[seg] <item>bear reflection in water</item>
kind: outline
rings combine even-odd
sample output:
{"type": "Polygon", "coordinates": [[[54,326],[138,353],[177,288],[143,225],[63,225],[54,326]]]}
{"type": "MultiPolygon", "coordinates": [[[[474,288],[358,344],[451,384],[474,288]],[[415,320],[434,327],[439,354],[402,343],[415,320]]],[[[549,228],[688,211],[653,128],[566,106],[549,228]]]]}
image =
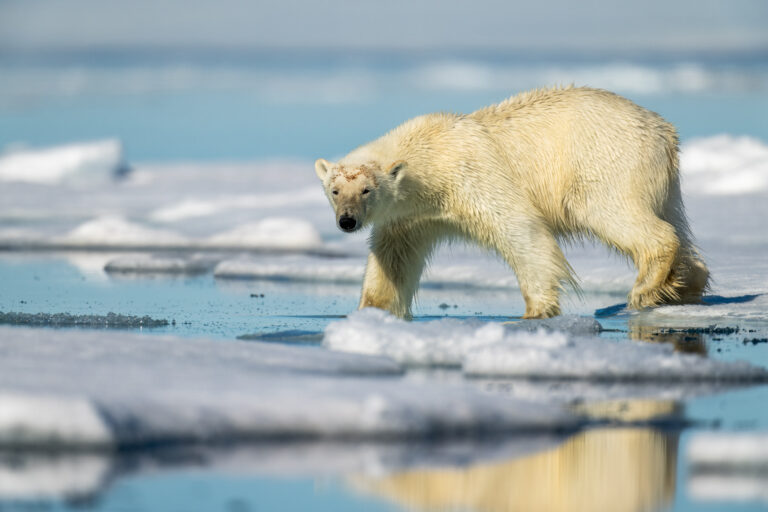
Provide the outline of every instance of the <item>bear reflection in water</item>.
{"type": "MultiPolygon", "coordinates": [[[[678,435],[649,428],[622,428],[590,429],[575,435],[554,449],[503,462],[483,463],[464,468],[440,468],[405,471],[377,478],[352,478],[352,485],[360,491],[376,495],[410,509],[425,510],[468,510],[481,512],[536,511],[591,511],[632,512],[665,509],[675,495],[678,435]]],[[[586,406],[579,412],[588,412],[596,417],[619,418],[625,421],[644,420],[679,413],[677,403],[666,401],[627,401],[586,406]]]]}

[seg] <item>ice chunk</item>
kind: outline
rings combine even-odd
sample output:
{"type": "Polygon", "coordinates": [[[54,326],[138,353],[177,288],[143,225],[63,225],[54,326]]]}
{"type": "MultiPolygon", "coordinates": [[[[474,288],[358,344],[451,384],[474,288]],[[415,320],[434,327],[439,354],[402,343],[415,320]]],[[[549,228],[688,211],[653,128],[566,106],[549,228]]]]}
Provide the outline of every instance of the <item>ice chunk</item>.
{"type": "Polygon", "coordinates": [[[186,238],[169,230],[157,229],[131,222],[120,216],[106,216],[85,222],[67,234],[58,238],[57,242],[62,245],[77,246],[140,247],[156,247],[184,245],[188,242],[186,238]]]}
{"type": "Polygon", "coordinates": [[[51,390],[50,394],[34,394],[7,392],[4,387],[0,392],[0,446],[36,444],[34,445],[46,445],[71,444],[85,446],[97,446],[113,444],[114,437],[105,419],[87,398],[74,395],[70,396],[51,390]]]}
{"type": "Polygon", "coordinates": [[[316,248],[322,246],[322,240],[319,233],[310,222],[297,218],[270,217],[256,222],[239,226],[229,231],[210,237],[206,242],[206,246],[217,247],[245,247],[285,249],[298,249],[302,250],[316,248]]]}
{"type": "Polygon", "coordinates": [[[400,368],[392,359],[334,352],[312,347],[301,348],[254,342],[222,342],[154,337],[108,332],[57,331],[0,327],[0,412],[12,405],[15,412],[0,424],[0,439],[10,445],[138,445],[163,442],[232,440],[259,437],[402,437],[511,431],[548,431],[575,427],[581,420],[557,406],[524,402],[504,396],[485,394],[464,383],[413,382],[399,378],[400,368]],[[60,399],[60,406],[41,419],[42,406],[60,399]],[[54,419],[59,416],[72,419],[66,431],[54,419]]]}
{"type": "Polygon", "coordinates": [[[0,155],[0,181],[19,181],[55,185],[67,179],[86,180],[96,178],[112,177],[124,171],[126,167],[123,161],[121,143],[116,140],[103,140],[94,142],[59,146],[36,150],[20,150],[0,155]]]}
{"type": "Polygon", "coordinates": [[[330,324],[326,329],[323,344],[330,349],[359,353],[387,355],[404,364],[416,366],[462,366],[468,354],[488,346],[504,341],[510,333],[517,333],[516,339],[520,344],[556,348],[569,343],[563,332],[552,331],[573,329],[574,333],[595,333],[599,331],[599,325],[594,319],[571,316],[565,316],[547,320],[521,321],[504,325],[496,323],[484,323],[477,321],[467,321],[448,318],[429,322],[406,322],[377,309],[370,308],[350,314],[347,319],[330,324]]]}
{"type": "Polygon", "coordinates": [[[722,362],[691,354],[676,353],[671,345],[655,345],[637,342],[619,342],[584,336],[586,327],[596,333],[595,320],[563,317],[548,320],[526,321],[505,324],[447,319],[421,323],[407,323],[379,310],[369,309],[351,314],[347,319],[330,324],[326,329],[323,345],[332,349],[358,353],[387,355],[404,364],[422,366],[461,366],[467,375],[484,376],[626,380],[643,379],[706,380],[768,380],[768,371],[744,362],[722,362]]]}
{"type": "Polygon", "coordinates": [[[686,191],[706,195],[733,195],[765,192],[768,188],[768,146],[755,138],[747,137],[736,137],[729,135],[720,135],[712,137],[692,140],[684,144],[680,159],[680,164],[685,180],[686,191]]]}
{"type": "Polygon", "coordinates": [[[573,337],[554,349],[544,344],[540,345],[510,335],[503,343],[498,343],[468,354],[464,363],[464,370],[467,375],[491,376],[614,380],[668,380],[737,381],[768,381],[768,371],[745,362],[727,362],[712,360],[696,354],[676,353],[672,345],[629,341],[617,342],[599,338],[573,337]]]}

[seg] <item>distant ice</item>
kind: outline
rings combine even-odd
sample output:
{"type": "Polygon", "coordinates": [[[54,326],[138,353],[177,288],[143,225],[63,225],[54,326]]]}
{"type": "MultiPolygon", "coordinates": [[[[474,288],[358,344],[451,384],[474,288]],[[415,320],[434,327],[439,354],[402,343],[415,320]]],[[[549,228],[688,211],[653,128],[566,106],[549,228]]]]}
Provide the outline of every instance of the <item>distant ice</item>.
{"type": "Polygon", "coordinates": [[[209,272],[216,264],[220,258],[213,255],[202,254],[160,255],[139,254],[135,255],[121,256],[111,259],[100,268],[109,273],[154,273],[177,274],[195,274],[209,272]]]}
{"type": "Polygon", "coordinates": [[[102,180],[114,177],[126,168],[122,154],[122,147],[119,141],[111,139],[107,140],[67,145],[35,150],[27,149],[8,152],[0,155],[0,182],[14,181],[53,185],[58,184],[65,180],[102,180]]]}
{"type": "Polygon", "coordinates": [[[206,246],[217,247],[221,246],[226,247],[262,248],[305,250],[321,247],[323,242],[319,233],[310,222],[299,218],[283,217],[271,217],[260,221],[239,226],[224,233],[214,235],[205,241],[206,246]]]}
{"type": "Polygon", "coordinates": [[[218,264],[214,270],[214,276],[221,278],[254,279],[283,279],[297,281],[307,281],[329,283],[346,283],[361,284],[364,272],[364,255],[354,258],[336,258],[320,260],[307,257],[294,255],[277,258],[242,258],[225,260],[218,264]]]}
{"type": "Polygon", "coordinates": [[[387,93],[422,91],[438,93],[461,91],[496,93],[500,98],[511,93],[548,84],[587,84],[625,94],[734,93],[765,91],[768,87],[768,78],[763,68],[754,66],[721,66],[686,62],[657,66],[647,64],[614,62],[565,64],[559,63],[527,64],[523,62],[495,62],[484,59],[427,58],[410,61],[405,66],[349,65],[319,66],[315,69],[292,69],[284,66],[256,67],[217,65],[151,66],[87,67],[65,70],[59,68],[3,66],[0,70],[5,79],[0,85],[0,99],[9,102],[39,101],[43,99],[78,96],[151,94],[160,92],[201,91],[248,92],[263,101],[285,103],[344,104],[378,98],[387,93]]]}
{"type": "Polygon", "coordinates": [[[155,337],[108,332],[57,331],[0,327],[0,350],[3,370],[0,374],[0,443],[15,445],[66,445],[122,446],[161,442],[233,440],[266,437],[403,437],[490,432],[549,431],[576,426],[580,420],[556,405],[538,404],[481,392],[462,383],[412,382],[399,378],[401,367],[389,358],[340,353],[312,347],[292,347],[254,342],[223,342],[155,337]]]}
{"type": "Polygon", "coordinates": [[[300,218],[270,217],[241,225],[227,231],[204,238],[191,238],[171,230],[133,221],[120,216],[104,216],[82,223],[67,233],[48,240],[42,239],[26,239],[18,235],[14,238],[8,237],[5,242],[13,246],[15,239],[23,247],[72,248],[103,250],[116,249],[174,249],[178,251],[203,250],[214,251],[220,249],[254,249],[266,251],[285,251],[289,252],[326,251],[321,236],[312,224],[300,218]]]}
{"type": "Polygon", "coordinates": [[[477,376],[625,380],[663,379],[670,380],[732,380],[737,381],[768,380],[768,370],[743,362],[722,362],[691,354],[676,353],[671,345],[612,341],[590,336],[600,329],[593,318],[561,316],[551,320],[523,321],[511,324],[485,323],[449,319],[418,323],[404,322],[380,310],[368,309],[349,315],[347,319],[332,323],[326,329],[323,345],[330,349],[358,353],[387,355],[404,364],[414,366],[460,366],[466,375],[477,376]]]}
{"type": "Polygon", "coordinates": [[[161,327],[170,325],[168,320],[152,318],[148,316],[139,317],[139,316],[110,313],[103,315],[76,315],[68,313],[39,313],[35,314],[14,312],[0,312],[0,324],[31,326],[99,328],[124,328],[161,327]]]}
{"type": "Polygon", "coordinates": [[[757,139],[750,137],[735,137],[728,134],[711,137],[691,140],[684,145],[681,152],[680,163],[684,176],[686,189],[689,193],[711,195],[734,195],[762,193],[768,191],[768,145],[757,139]]]}
{"type": "MultiPolygon", "coordinates": [[[[234,259],[224,259],[214,270],[215,277],[247,279],[276,279],[361,285],[363,279],[366,257],[362,247],[357,254],[332,259],[318,260],[299,255],[290,258],[272,259],[257,257],[242,257],[234,259]]],[[[464,255],[437,256],[426,270],[421,280],[422,286],[437,288],[503,290],[518,290],[518,282],[512,270],[504,263],[492,255],[476,252],[464,255]]],[[[615,262],[612,267],[607,260],[600,265],[582,266],[579,276],[582,288],[585,292],[626,294],[635,278],[632,272],[623,262],[615,262]]]]}
{"type": "Polygon", "coordinates": [[[231,195],[223,197],[184,199],[177,203],[164,206],[150,213],[149,218],[154,221],[167,223],[184,221],[189,219],[209,216],[232,210],[260,210],[276,208],[292,208],[297,204],[315,204],[319,206],[325,206],[327,201],[321,188],[314,185],[290,191],[258,194],[245,194],[231,195]]]}
{"type": "Polygon", "coordinates": [[[85,222],[66,234],[57,238],[56,242],[67,246],[100,247],[176,247],[185,245],[189,243],[186,237],[168,230],[147,227],[118,216],[106,216],[85,222]]]}

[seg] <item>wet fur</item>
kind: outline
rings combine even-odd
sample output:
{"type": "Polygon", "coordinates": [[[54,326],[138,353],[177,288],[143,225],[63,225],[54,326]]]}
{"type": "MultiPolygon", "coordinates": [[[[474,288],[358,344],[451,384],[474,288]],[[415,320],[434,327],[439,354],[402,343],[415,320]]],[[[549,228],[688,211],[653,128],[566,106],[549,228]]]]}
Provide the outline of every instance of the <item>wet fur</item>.
{"type": "Polygon", "coordinates": [[[644,308],[664,303],[698,302],[708,285],[709,273],[691,234],[680,193],[677,134],[674,127],[655,114],[615,94],[602,90],[569,87],[530,91],[467,115],[439,113],[413,118],[382,137],[351,152],[336,164],[320,159],[315,166],[338,217],[346,212],[359,218],[361,226],[372,224],[369,258],[359,307],[377,306],[407,319],[425,264],[437,246],[445,240],[467,240],[497,252],[515,270],[526,305],[525,318],[550,317],[560,313],[559,296],[566,285],[579,290],[576,279],[558,244],[558,240],[594,238],[632,259],[639,275],[628,299],[631,308],[644,308]]]}

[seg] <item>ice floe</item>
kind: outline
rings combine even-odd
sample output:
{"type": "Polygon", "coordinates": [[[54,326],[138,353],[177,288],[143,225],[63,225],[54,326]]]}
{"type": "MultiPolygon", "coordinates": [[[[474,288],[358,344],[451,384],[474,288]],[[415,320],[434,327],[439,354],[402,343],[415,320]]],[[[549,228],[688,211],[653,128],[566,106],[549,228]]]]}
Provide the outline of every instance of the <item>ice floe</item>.
{"type": "Polygon", "coordinates": [[[241,258],[224,260],[215,267],[214,276],[221,278],[244,279],[274,279],[330,283],[361,284],[364,272],[364,255],[357,258],[335,258],[320,260],[302,256],[291,255],[279,258],[241,258]]]}
{"type": "Polygon", "coordinates": [[[67,246],[98,247],[163,247],[167,246],[174,247],[183,246],[189,242],[186,238],[169,230],[147,227],[118,216],[106,216],[85,222],[56,240],[59,244],[67,246]]]}
{"type": "Polygon", "coordinates": [[[149,254],[127,255],[120,256],[110,259],[100,268],[108,273],[165,274],[196,274],[208,272],[222,259],[213,254],[194,254],[165,255],[149,254]]]}
{"type": "Polygon", "coordinates": [[[0,155],[0,181],[8,182],[13,181],[55,185],[65,180],[101,180],[113,178],[127,168],[123,160],[121,143],[117,140],[106,140],[59,146],[42,149],[21,149],[0,155]]]}
{"type": "Polygon", "coordinates": [[[322,239],[316,228],[309,222],[300,218],[282,217],[270,217],[257,222],[245,224],[223,233],[215,235],[206,240],[205,245],[215,247],[270,248],[304,250],[322,247],[322,239]]]}
{"type": "Polygon", "coordinates": [[[735,137],[728,134],[711,137],[691,140],[684,145],[680,157],[680,164],[684,175],[686,191],[690,193],[712,195],[733,195],[761,193],[768,190],[768,145],[757,139],[750,137],[735,137]]]}
{"type": "Polygon", "coordinates": [[[512,324],[468,322],[449,319],[418,323],[408,323],[379,310],[367,309],[350,315],[347,319],[332,323],[326,328],[323,344],[330,349],[359,353],[387,355],[404,364],[418,366],[460,366],[467,375],[476,376],[624,380],[662,379],[673,380],[733,380],[737,381],[768,380],[768,370],[743,362],[722,362],[691,354],[676,353],[671,345],[613,341],[591,336],[599,329],[595,319],[565,316],[549,320],[523,321],[512,324]]]}
{"type": "Polygon", "coordinates": [[[538,404],[480,392],[470,385],[407,381],[397,377],[402,369],[392,359],[334,352],[312,347],[299,348],[252,342],[222,342],[154,337],[116,333],[0,328],[0,348],[3,370],[0,374],[0,439],[4,444],[121,446],[184,441],[217,441],[269,437],[406,437],[487,432],[548,431],[574,427],[581,420],[555,405],[538,404]]]}

